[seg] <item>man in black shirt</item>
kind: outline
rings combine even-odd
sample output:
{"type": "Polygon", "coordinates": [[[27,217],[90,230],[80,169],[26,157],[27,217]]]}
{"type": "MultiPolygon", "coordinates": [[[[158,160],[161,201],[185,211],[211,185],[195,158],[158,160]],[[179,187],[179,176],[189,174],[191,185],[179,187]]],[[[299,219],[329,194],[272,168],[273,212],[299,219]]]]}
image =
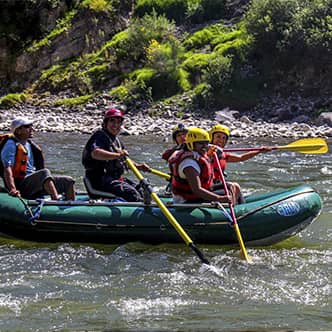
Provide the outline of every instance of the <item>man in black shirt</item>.
{"type": "MultiPolygon", "coordinates": [[[[128,201],[143,201],[143,197],[133,182],[123,177],[123,174],[126,169],[125,157],[128,155],[124,145],[117,136],[120,132],[124,117],[123,112],[117,108],[112,108],[105,112],[102,128],[93,133],[86,145],[83,151],[82,162],[86,171],[86,176],[90,181],[94,188],[103,191],[111,193],[128,201]]],[[[145,164],[135,164],[138,170],[149,171],[149,166],[145,164]]]]}

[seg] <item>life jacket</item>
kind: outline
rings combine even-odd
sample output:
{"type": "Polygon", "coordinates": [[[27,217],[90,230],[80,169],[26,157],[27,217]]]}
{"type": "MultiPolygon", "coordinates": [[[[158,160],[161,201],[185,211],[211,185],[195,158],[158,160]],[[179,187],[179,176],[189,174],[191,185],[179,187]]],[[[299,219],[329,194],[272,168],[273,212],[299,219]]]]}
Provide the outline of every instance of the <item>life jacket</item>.
{"type": "MultiPolygon", "coordinates": [[[[6,142],[10,139],[14,140],[16,144],[15,162],[13,168],[13,176],[15,180],[21,180],[25,177],[28,160],[28,153],[24,145],[19,142],[16,137],[12,134],[2,134],[0,137],[0,154],[6,142]]],[[[44,168],[44,157],[43,153],[41,149],[37,144],[30,140],[27,140],[30,144],[34,160],[34,167],[38,170],[44,168]]],[[[2,178],[4,174],[4,168],[2,162],[0,162],[0,174],[2,178]]]]}
{"type": "MultiPolygon", "coordinates": [[[[217,149],[216,153],[222,172],[225,173],[225,171],[227,163],[226,158],[227,160],[227,154],[218,150],[217,149]]],[[[213,159],[213,164],[214,176],[215,180],[217,180],[221,181],[221,178],[218,166],[216,161],[214,157],[213,159]]]]}
{"type": "Polygon", "coordinates": [[[180,178],[178,170],[179,165],[183,160],[187,158],[191,158],[197,160],[201,170],[200,175],[201,186],[205,189],[210,190],[212,186],[214,177],[213,170],[210,160],[206,157],[200,155],[198,159],[196,159],[194,154],[189,151],[180,150],[174,153],[169,160],[173,171],[172,184],[172,190],[173,194],[182,196],[185,200],[189,201],[192,200],[192,201],[200,199],[197,195],[193,193],[191,187],[186,179],[180,178]]]}
{"type": "Polygon", "coordinates": [[[28,152],[24,145],[22,144],[17,144],[16,147],[15,163],[13,167],[13,175],[14,179],[22,179],[25,177],[26,173],[27,166],[28,160],[28,152]]]}
{"type": "Polygon", "coordinates": [[[106,131],[102,129],[95,132],[88,141],[83,151],[82,158],[82,163],[85,168],[87,176],[91,179],[93,178],[98,182],[102,176],[107,175],[111,176],[112,178],[122,180],[122,176],[126,169],[125,161],[120,159],[116,159],[104,161],[93,159],[91,156],[91,145],[93,141],[95,141],[97,135],[101,136],[101,137],[107,139],[109,143],[107,150],[111,152],[118,152],[124,149],[124,147],[120,140],[116,137],[109,136],[106,131]]]}

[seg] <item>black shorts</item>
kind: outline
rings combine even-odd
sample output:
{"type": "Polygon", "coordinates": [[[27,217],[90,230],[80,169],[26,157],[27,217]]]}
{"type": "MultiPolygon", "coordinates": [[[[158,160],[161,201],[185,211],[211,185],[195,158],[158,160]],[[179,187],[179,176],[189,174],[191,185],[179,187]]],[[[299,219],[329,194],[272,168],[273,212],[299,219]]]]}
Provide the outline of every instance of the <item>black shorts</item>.
{"type": "Polygon", "coordinates": [[[47,194],[44,188],[44,184],[46,180],[51,179],[55,184],[55,186],[59,194],[63,194],[66,193],[69,187],[74,185],[75,182],[73,178],[69,176],[53,176],[49,170],[45,168],[37,171],[25,177],[18,187],[21,193],[22,197],[29,198],[31,199],[40,197],[47,194]]]}

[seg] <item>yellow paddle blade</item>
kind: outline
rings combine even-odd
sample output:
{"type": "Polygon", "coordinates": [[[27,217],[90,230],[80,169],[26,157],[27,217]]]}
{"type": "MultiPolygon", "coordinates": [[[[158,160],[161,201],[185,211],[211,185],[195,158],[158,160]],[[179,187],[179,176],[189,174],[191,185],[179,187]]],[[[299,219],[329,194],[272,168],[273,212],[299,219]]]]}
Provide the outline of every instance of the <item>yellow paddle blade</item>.
{"type": "Polygon", "coordinates": [[[235,223],[233,224],[235,231],[236,235],[239,243],[242,255],[242,256],[247,262],[247,263],[251,264],[253,263],[251,257],[248,256],[243,240],[241,235],[239,227],[237,223],[235,223]]]}
{"type": "Polygon", "coordinates": [[[277,146],[276,149],[281,150],[286,150],[307,154],[323,154],[328,152],[328,146],[326,142],[323,138],[303,138],[305,139],[300,139],[289,144],[285,146],[277,146]]]}

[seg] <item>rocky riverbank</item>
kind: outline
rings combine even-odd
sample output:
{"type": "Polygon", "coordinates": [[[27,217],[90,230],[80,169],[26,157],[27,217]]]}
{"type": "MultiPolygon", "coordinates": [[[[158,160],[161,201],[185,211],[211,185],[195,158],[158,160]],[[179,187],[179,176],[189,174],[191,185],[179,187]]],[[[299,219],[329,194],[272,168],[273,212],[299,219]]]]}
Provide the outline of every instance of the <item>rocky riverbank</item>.
{"type": "MultiPolygon", "coordinates": [[[[312,118],[313,112],[319,101],[306,100],[294,99],[267,101],[248,113],[226,108],[211,113],[207,117],[194,112],[183,112],[176,103],[170,106],[162,104],[156,105],[152,108],[140,108],[127,111],[122,134],[129,135],[142,135],[151,134],[169,138],[172,127],[179,123],[183,123],[187,126],[196,126],[208,129],[217,122],[227,125],[231,130],[232,136],[241,138],[258,137],[274,138],[279,137],[290,137],[294,138],[305,137],[332,137],[332,112],[323,113],[323,116],[312,118]]],[[[35,120],[35,130],[43,132],[65,132],[90,133],[100,126],[105,110],[112,106],[112,101],[108,95],[104,95],[97,98],[92,102],[80,107],[52,106],[55,98],[50,96],[41,100],[30,102],[16,107],[0,110],[1,119],[0,130],[5,131],[9,130],[11,120],[17,116],[25,116],[35,120]]],[[[324,100],[320,97],[318,106],[324,107],[330,107],[332,103],[332,98],[324,100]]],[[[187,97],[183,96],[181,100],[182,104],[186,102],[187,97]]]]}

